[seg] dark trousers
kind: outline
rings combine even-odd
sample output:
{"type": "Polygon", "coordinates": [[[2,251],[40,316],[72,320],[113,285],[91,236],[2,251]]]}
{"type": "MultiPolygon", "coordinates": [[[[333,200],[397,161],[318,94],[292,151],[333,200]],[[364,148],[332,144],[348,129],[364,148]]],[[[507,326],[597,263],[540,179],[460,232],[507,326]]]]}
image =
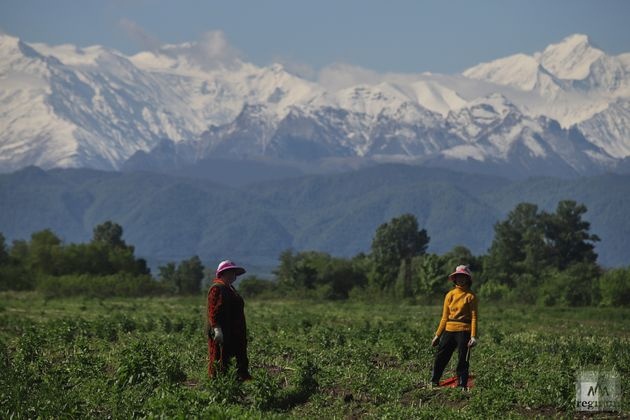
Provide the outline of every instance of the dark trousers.
{"type": "Polygon", "coordinates": [[[469,365],[466,359],[468,350],[468,343],[470,339],[470,331],[452,332],[445,331],[441,336],[437,353],[432,373],[431,383],[439,383],[444,370],[448,364],[455,349],[458,349],[458,362],[456,370],[458,378],[458,386],[466,386],[468,380],[469,370],[469,365]]]}
{"type": "Polygon", "coordinates": [[[209,356],[209,361],[208,372],[210,377],[214,377],[216,366],[220,372],[224,372],[227,370],[232,359],[236,359],[237,373],[240,379],[247,379],[251,378],[249,371],[249,362],[247,354],[247,346],[245,342],[236,343],[228,342],[224,343],[224,345],[219,345],[212,340],[208,340],[209,356]]]}

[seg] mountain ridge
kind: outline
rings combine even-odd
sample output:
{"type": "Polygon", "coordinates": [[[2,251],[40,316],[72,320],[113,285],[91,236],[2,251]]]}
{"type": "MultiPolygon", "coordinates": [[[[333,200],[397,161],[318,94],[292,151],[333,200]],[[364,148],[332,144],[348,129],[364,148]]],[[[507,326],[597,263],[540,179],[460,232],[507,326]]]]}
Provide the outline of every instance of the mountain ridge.
{"type": "MultiPolygon", "coordinates": [[[[219,159],[225,154],[250,158],[277,159],[320,167],[325,171],[333,160],[393,161],[444,166],[480,167],[489,162],[488,171],[516,165],[518,177],[540,175],[534,171],[544,168],[543,174],[557,176],[591,175],[616,170],[617,164],[630,155],[630,141],[625,134],[630,115],[630,59],[623,54],[611,56],[590,45],[588,37],[577,33],[530,56],[521,54],[477,65],[456,76],[422,74],[400,75],[374,75],[371,81],[359,80],[335,87],[297,77],[278,64],[260,68],[235,56],[221,60],[201,54],[202,47],[193,43],[166,46],[129,56],[98,46],[84,48],[25,43],[8,35],[0,35],[0,168],[5,173],[33,164],[46,168],[70,166],[119,171],[137,153],[144,154],[146,162],[165,140],[175,143],[173,159],[186,166],[208,158],[219,159]],[[478,135],[481,128],[504,123],[501,109],[510,106],[519,124],[496,129],[493,138],[478,135]],[[559,138],[578,139],[577,147],[570,141],[558,150],[559,138]],[[539,124],[541,117],[558,122],[560,133],[553,122],[539,124]]],[[[353,80],[352,69],[339,66],[332,70],[341,78],[353,80]]]]}
{"type": "Polygon", "coordinates": [[[299,251],[316,250],[343,257],[349,257],[369,250],[373,234],[379,225],[404,213],[412,213],[431,236],[428,252],[445,253],[457,245],[467,246],[476,255],[485,254],[492,241],[494,224],[503,219],[519,202],[532,202],[547,211],[554,211],[558,201],[570,199],[586,205],[588,209],[584,219],[591,223],[591,232],[603,239],[595,245],[602,264],[607,267],[626,265],[630,258],[630,252],[625,244],[630,233],[630,175],[609,174],[571,179],[538,177],[521,180],[400,164],[383,164],[343,173],[310,175],[256,182],[254,178],[238,187],[222,185],[209,176],[202,179],[143,172],[107,172],[88,169],[54,169],[46,171],[32,167],[8,174],[0,174],[0,230],[9,242],[16,239],[28,239],[34,231],[50,228],[66,242],[81,242],[90,240],[95,225],[111,220],[123,226],[126,241],[136,247],[137,255],[148,259],[154,268],[168,261],[178,261],[198,254],[205,262],[232,258],[260,268],[263,273],[276,266],[279,254],[287,248],[299,251]]]}

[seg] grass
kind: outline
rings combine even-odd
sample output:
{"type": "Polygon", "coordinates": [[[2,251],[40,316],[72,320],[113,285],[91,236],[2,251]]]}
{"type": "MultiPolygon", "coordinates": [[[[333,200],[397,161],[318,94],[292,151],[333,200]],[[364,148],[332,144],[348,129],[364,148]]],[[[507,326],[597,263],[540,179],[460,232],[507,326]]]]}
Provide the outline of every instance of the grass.
{"type": "MultiPolygon", "coordinates": [[[[0,417],[133,417],[274,418],[386,418],[575,417],[575,374],[590,367],[615,368],[623,378],[630,377],[630,309],[592,308],[549,308],[482,304],[480,308],[480,345],[472,351],[471,365],[476,385],[469,394],[453,389],[428,390],[426,386],[435,351],[430,345],[442,308],[435,306],[297,301],[247,301],[246,310],[249,333],[249,353],[254,381],[240,384],[228,376],[213,381],[206,378],[206,346],[204,333],[205,297],[120,299],[96,300],[76,298],[45,301],[38,293],[1,293],[0,298],[0,367],[4,373],[0,381],[0,417]]],[[[622,405],[629,408],[629,391],[622,386],[622,405]]],[[[444,376],[453,374],[454,359],[444,376]]]]}

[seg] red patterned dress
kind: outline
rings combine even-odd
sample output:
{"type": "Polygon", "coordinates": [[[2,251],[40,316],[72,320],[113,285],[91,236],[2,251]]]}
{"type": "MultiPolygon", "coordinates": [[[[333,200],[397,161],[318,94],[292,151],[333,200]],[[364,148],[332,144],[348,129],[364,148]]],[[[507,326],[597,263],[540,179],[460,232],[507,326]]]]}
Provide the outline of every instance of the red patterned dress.
{"type": "Polygon", "coordinates": [[[208,292],[208,322],[210,329],[218,327],[222,329],[224,339],[222,345],[215,342],[209,335],[208,340],[209,361],[208,373],[211,378],[214,374],[216,366],[221,372],[226,370],[232,358],[236,359],[237,372],[241,380],[251,379],[248,369],[249,363],[247,355],[247,348],[246,325],[244,310],[244,301],[234,288],[220,279],[214,279],[208,292]]]}

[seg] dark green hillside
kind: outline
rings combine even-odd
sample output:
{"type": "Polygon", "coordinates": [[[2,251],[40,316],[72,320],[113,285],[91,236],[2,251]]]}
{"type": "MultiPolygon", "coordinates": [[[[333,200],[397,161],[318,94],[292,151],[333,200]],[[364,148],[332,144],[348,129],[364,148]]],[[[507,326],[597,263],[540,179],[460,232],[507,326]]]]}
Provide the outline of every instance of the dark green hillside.
{"type": "Polygon", "coordinates": [[[20,239],[30,237],[31,233],[48,228],[60,234],[66,240],[73,241],[89,239],[89,235],[86,231],[83,223],[84,213],[90,206],[93,200],[89,191],[83,191],[78,189],[72,184],[50,172],[46,172],[36,167],[29,167],[12,174],[0,175],[0,231],[9,239],[20,239]]]}
{"type": "Polygon", "coordinates": [[[383,186],[358,196],[350,196],[346,199],[341,198],[330,204],[322,212],[322,207],[312,206],[295,207],[291,212],[296,221],[294,230],[296,247],[300,249],[324,249],[336,255],[351,256],[360,251],[367,251],[374,232],[381,223],[401,214],[409,212],[417,216],[419,223],[426,228],[431,236],[430,249],[436,252],[444,252],[452,248],[454,244],[463,243],[474,249],[485,249],[492,240],[492,226],[499,216],[496,210],[477,200],[469,194],[453,185],[427,182],[419,182],[415,184],[398,187],[383,186]],[[460,233],[464,226],[469,226],[478,233],[466,237],[460,233]]]}
{"type": "Polygon", "coordinates": [[[601,239],[596,248],[599,255],[599,261],[605,266],[616,266],[627,265],[630,261],[630,251],[628,247],[630,231],[630,175],[607,174],[593,177],[570,180],[561,180],[550,178],[536,178],[514,183],[506,187],[483,195],[484,201],[493,203],[502,214],[506,214],[520,202],[530,202],[538,205],[545,210],[553,210],[559,200],[570,199],[585,204],[588,210],[584,218],[591,223],[591,232],[597,234],[601,239]]]}
{"type": "Polygon", "coordinates": [[[465,174],[446,170],[387,164],[341,174],[312,176],[249,186],[248,191],[276,205],[275,214],[287,223],[288,228],[293,232],[297,249],[325,250],[336,255],[350,256],[362,251],[367,251],[376,227],[395,216],[408,212],[415,214],[420,224],[428,230],[431,240],[429,247],[432,252],[444,252],[459,244],[465,244],[469,248],[484,252],[491,242],[493,224],[502,213],[475,197],[481,192],[490,192],[510,185],[509,181],[498,177],[465,174]],[[470,235],[462,235],[463,229],[470,231],[474,228],[470,235]]]}
{"type": "Polygon", "coordinates": [[[151,262],[177,260],[195,255],[214,260],[227,257],[254,260],[269,255],[264,264],[272,265],[281,251],[291,246],[291,237],[279,222],[264,209],[263,200],[250,198],[246,192],[202,181],[145,173],[129,173],[125,174],[91,171],[85,177],[85,171],[59,170],[45,172],[35,168],[0,176],[0,229],[9,240],[27,238],[35,231],[50,228],[67,241],[87,241],[91,237],[93,227],[106,220],[114,220],[124,227],[126,240],[135,245],[139,255],[146,256],[151,262]]]}
{"type": "Polygon", "coordinates": [[[253,184],[237,189],[204,180],[139,172],[118,173],[76,169],[44,171],[31,167],[11,174],[0,175],[0,230],[8,240],[29,238],[33,232],[49,228],[67,242],[89,241],[94,226],[109,219],[123,226],[126,240],[136,247],[137,255],[147,258],[153,264],[171,260],[180,260],[195,255],[210,261],[228,257],[262,267],[273,268],[281,251],[286,249],[323,251],[340,256],[351,256],[369,249],[374,231],[381,224],[403,213],[413,213],[430,237],[429,252],[443,253],[458,245],[464,245],[478,255],[486,252],[492,240],[494,223],[503,218],[520,202],[530,202],[552,211],[560,200],[569,199],[585,204],[588,210],[584,218],[591,223],[591,232],[602,238],[596,249],[604,266],[628,265],[630,250],[626,245],[630,228],[630,175],[609,175],[573,180],[538,178],[515,182],[493,176],[465,174],[441,169],[421,168],[403,165],[380,165],[351,172],[329,175],[316,175],[253,184]]]}

